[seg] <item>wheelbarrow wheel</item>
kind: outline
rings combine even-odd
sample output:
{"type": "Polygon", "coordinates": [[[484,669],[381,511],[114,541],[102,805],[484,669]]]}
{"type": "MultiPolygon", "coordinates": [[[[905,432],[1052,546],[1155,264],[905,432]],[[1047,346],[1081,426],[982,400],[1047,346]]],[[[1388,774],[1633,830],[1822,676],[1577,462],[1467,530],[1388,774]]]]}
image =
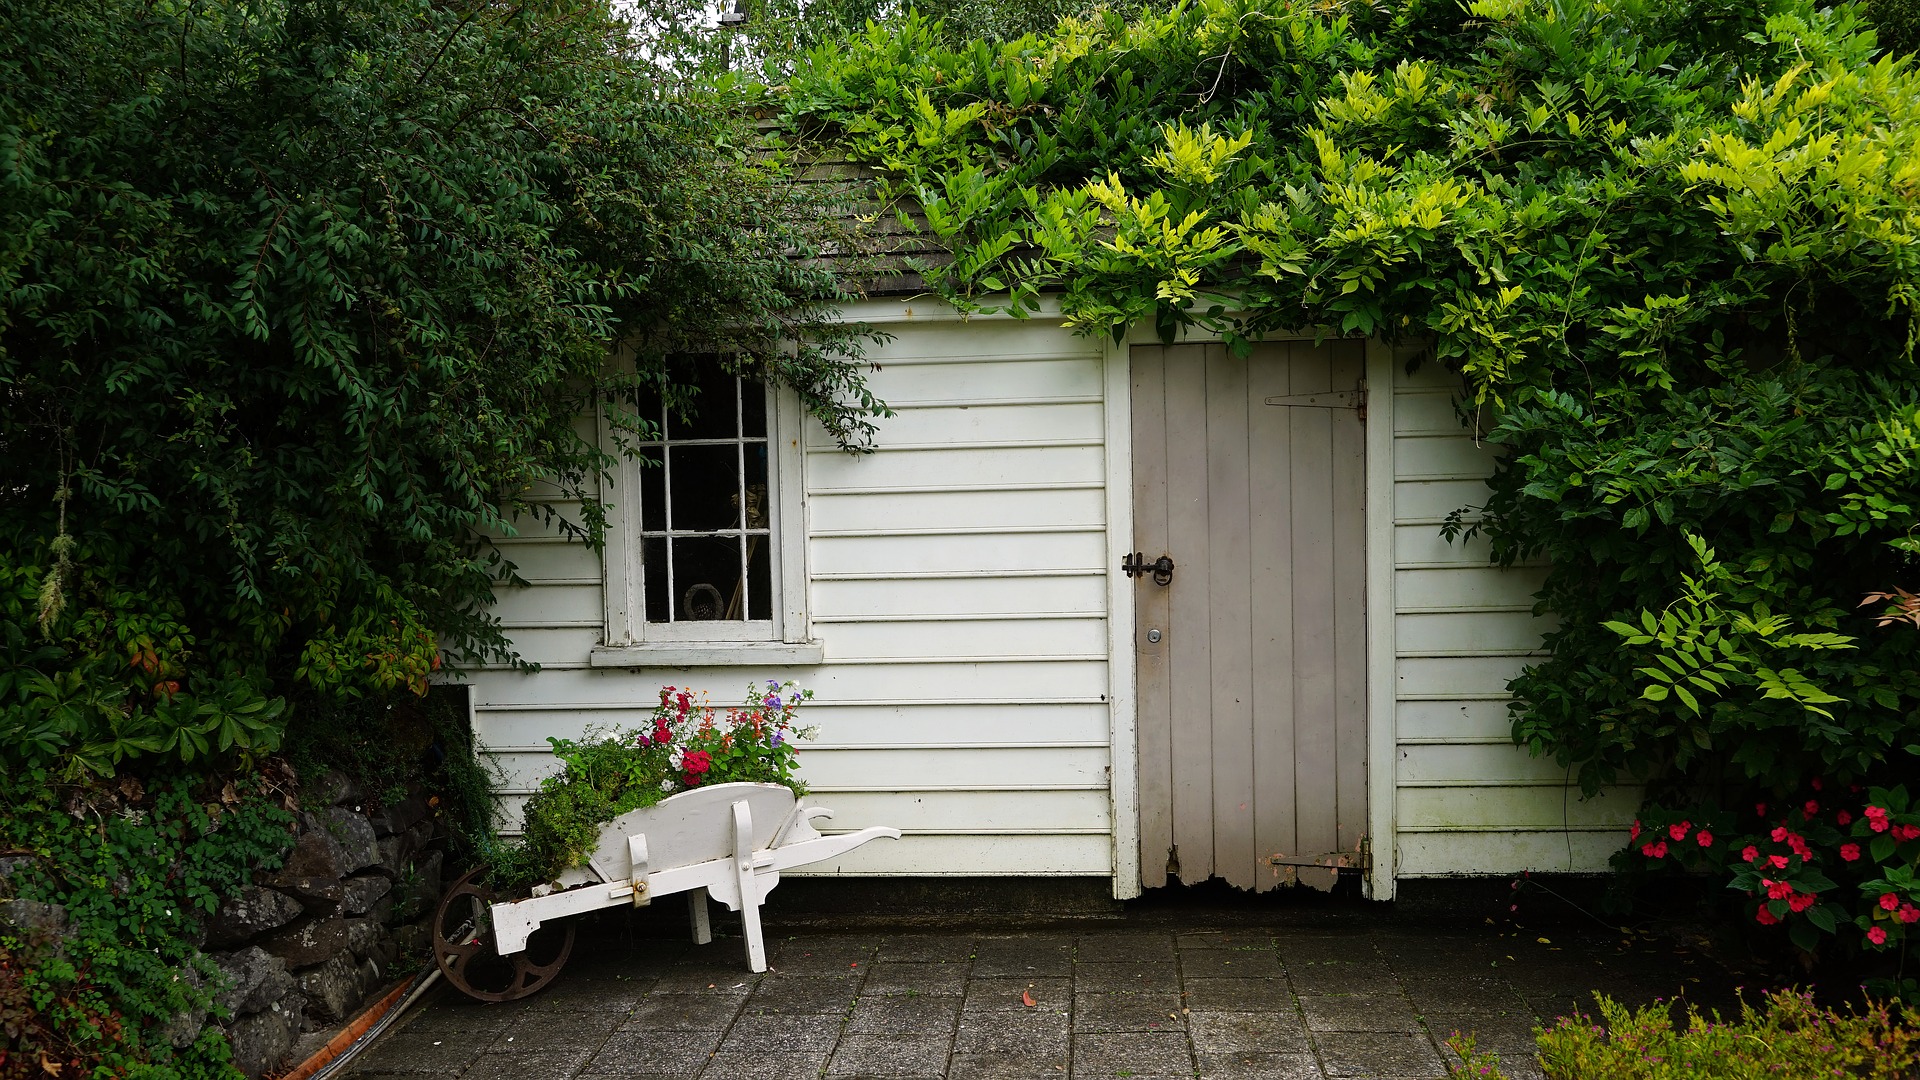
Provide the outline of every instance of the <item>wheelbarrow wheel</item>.
{"type": "Polygon", "coordinates": [[[485,867],[466,872],[444,892],[431,923],[435,962],[449,983],[471,998],[485,1002],[505,1002],[527,997],[545,987],[556,977],[569,958],[576,932],[570,921],[536,930],[522,951],[503,957],[497,951],[488,907],[496,899],[484,881],[485,867]]]}

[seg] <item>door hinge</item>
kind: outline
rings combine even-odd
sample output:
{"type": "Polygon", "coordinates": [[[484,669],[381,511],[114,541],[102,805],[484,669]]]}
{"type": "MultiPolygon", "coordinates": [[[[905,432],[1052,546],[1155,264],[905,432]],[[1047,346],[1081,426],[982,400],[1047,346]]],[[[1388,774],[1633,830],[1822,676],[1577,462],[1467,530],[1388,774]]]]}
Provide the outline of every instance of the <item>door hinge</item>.
{"type": "Polygon", "coordinates": [[[1281,867],[1316,867],[1332,869],[1357,869],[1364,872],[1372,870],[1370,839],[1362,836],[1353,850],[1333,852],[1315,855],[1274,855],[1269,858],[1270,865],[1281,867]]]}
{"type": "Polygon", "coordinates": [[[1332,391],[1304,394],[1271,396],[1264,398],[1264,404],[1271,406],[1336,409],[1355,409],[1361,418],[1365,420],[1367,391],[1362,388],[1345,391],[1332,391]]]}

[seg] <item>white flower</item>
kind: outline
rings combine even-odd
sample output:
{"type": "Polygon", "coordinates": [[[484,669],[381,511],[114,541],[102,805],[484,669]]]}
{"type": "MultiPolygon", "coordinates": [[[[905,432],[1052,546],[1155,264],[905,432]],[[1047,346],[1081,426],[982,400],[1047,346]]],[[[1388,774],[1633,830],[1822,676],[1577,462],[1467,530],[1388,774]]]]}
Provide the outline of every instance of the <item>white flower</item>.
{"type": "Polygon", "coordinates": [[[684,752],[683,748],[676,746],[670,751],[669,758],[670,767],[677,769],[681,768],[684,757],[684,752]]]}
{"type": "Polygon", "coordinates": [[[671,778],[662,779],[660,787],[663,792],[669,792],[673,791],[675,784],[671,778]]]}

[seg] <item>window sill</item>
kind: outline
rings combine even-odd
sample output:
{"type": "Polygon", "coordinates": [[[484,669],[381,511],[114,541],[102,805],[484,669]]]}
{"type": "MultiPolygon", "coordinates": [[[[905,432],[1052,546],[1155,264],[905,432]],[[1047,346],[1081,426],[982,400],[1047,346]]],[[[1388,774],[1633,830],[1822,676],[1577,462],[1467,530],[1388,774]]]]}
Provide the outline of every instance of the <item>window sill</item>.
{"type": "Polygon", "coordinates": [[[816,665],[824,661],[824,647],[818,642],[793,643],[777,642],[713,642],[709,643],[663,643],[596,647],[589,653],[589,665],[594,668],[621,668],[816,665]]]}

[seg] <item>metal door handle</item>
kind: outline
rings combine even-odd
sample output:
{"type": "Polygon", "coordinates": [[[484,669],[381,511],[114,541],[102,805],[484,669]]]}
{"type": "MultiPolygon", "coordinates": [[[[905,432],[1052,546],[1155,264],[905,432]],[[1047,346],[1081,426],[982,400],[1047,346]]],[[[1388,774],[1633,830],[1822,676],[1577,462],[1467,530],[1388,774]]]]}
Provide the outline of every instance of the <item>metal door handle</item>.
{"type": "Polygon", "coordinates": [[[1150,564],[1145,561],[1143,552],[1133,552],[1124,557],[1121,568],[1125,575],[1132,578],[1150,574],[1156,584],[1164,587],[1169,584],[1176,565],[1169,555],[1163,554],[1150,564]]]}

